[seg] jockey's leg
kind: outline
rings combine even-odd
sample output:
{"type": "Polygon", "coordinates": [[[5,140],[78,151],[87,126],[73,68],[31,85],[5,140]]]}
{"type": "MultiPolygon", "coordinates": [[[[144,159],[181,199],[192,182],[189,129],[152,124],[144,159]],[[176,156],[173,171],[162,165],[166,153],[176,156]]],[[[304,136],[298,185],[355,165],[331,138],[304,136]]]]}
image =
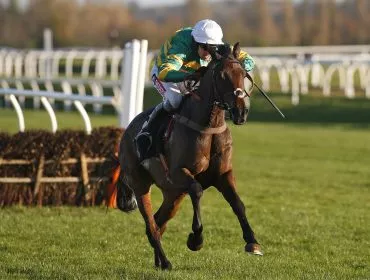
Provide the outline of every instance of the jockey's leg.
{"type": "Polygon", "coordinates": [[[154,109],[150,115],[148,120],[144,123],[141,130],[135,138],[138,156],[140,161],[146,160],[146,156],[152,145],[152,141],[153,135],[157,130],[159,125],[162,123],[164,118],[170,113],[174,111],[178,108],[181,103],[183,97],[181,94],[177,84],[173,83],[163,83],[163,86],[166,90],[164,94],[164,101],[157,105],[154,109]]]}
{"type": "Polygon", "coordinates": [[[149,118],[143,125],[143,126],[138,134],[135,139],[136,143],[137,151],[138,156],[140,161],[143,161],[146,157],[146,155],[150,149],[152,145],[152,136],[153,134],[156,130],[157,125],[162,119],[164,117],[168,114],[164,107],[164,102],[161,102],[161,103],[157,105],[149,116],[149,118]]]}

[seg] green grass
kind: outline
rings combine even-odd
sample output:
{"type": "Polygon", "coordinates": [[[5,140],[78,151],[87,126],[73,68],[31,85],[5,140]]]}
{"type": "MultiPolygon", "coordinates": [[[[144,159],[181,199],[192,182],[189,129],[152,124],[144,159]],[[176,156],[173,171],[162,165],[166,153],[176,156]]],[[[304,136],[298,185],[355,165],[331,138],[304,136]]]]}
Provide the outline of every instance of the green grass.
{"type": "MultiPolygon", "coordinates": [[[[33,208],[15,207],[0,209],[0,279],[370,279],[370,243],[370,143],[370,102],[365,100],[319,99],[304,98],[298,107],[291,106],[288,99],[277,94],[274,99],[288,117],[285,122],[259,97],[255,97],[249,123],[238,127],[230,125],[234,139],[234,156],[233,160],[239,193],[245,203],[249,220],[266,255],[262,257],[249,256],[245,252],[241,231],[236,218],[230,208],[215,189],[206,190],[201,203],[205,241],[204,248],[198,252],[190,252],[186,246],[187,235],[191,230],[192,211],[189,198],[185,199],[178,214],[169,224],[163,239],[163,247],[174,267],[172,272],[155,271],[152,251],[145,235],[144,223],[138,211],[128,215],[116,210],[100,208],[33,208]]],[[[0,127],[2,131],[16,131],[16,120],[9,122],[11,116],[15,119],[12,110],[1,110],[0,127]]],[[[27,112],[33,127],[49,128],[49,120],[40,113],[27,112]]],[[[116,124],[116,117],[105,115],[92,120],[94,126],[116,124]]],[[[78,127],[76,114],[63,114],[65,127],[78,127]]],[[[157,188],[153,188],[153,198],[155,209],[160,205],[161,195],[157,188]]]]}
{"type": "MultiPolygon", "coordinates": [[[[51,131],[51,123],[50,118],[48,114],[45,110],[41,109],[39,110],[24,110],[25,128],[26,130],[39,129],[43,129],[51,131]]],[[[58,125],[58,130],[70,128],[84,130],[84,123],[82,118],[80,114],[74,111],[71,112],[57,111],[55,112],[56,116],[58,125]]],[[[4,109],[0,108],[0,132],[15,133],[19,131],[18,122],[16,112],[12,109],[4,109]]],[[[118,118],[112,115],[105,114],[101,115],[93,114],[89,114],[90,119],[93,127],[106,126],[115,125],[113,126],[118,126],[118,118]]]]}
{"type": "MultiPolygon", "coordinates": [[[[243,242],[237,221],[227,204],[215,190],[208,190],[201,201],[205,232],[205,247],[199,253],[190,252],[186,247],[186,238],[191,229],[191,210],[189,198],[185,200],[177,216],[170,223],[162,244],[175,268],[172,272],[159,272],[154,269],[152,251],[146,239],[142,218],[138,212],[129,215],[123,214],[116,210],[110,210],[106,213],[104,208],[10,208],[0,210],[0,275],[5,278],[26,279],[226,279],[365,279],[369,277],[369,220],[370,156],[370,134],[367,130],[338,125],[331,127],[320,127],[310,125],[251,123],[244,127],[232,127],[235,145],[234,162],[239,193],[246,204],[250,221],[265,252],[265,257],[252,257],[243,252],[243,242]]],[[[155,188],[153,194],[154,206],[159,207],[160,193],[155,188]]]]}

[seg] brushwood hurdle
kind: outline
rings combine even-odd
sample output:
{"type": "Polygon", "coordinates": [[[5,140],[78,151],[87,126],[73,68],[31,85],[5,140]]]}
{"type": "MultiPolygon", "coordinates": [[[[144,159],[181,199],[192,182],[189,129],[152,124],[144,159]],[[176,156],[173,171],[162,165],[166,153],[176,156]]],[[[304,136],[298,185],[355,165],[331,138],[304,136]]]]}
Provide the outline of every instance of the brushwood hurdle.
{"type": "Polygon", "coordinates": [[[11,51],[4,55],[4,51],[0,51],[0,95],[4,96],[3,101],[5,106],[13,106],[18,117],[19,129],[20,133],[11,136],[0,132],[0,141],[3,148],[0,152],[0,206],[21,205],[94,205],[108,202],[109,193],[112,189],[113,174],[99,174],[103,165],[110,161],[110,155],[117,153],[118,144],[123,132],[133,118],[143,110],[143,99],[148,41],[133,40],[125,45],[124,50],[96,51],[37,51],[23,52],[11,51]],[[26,104],[26,99],[32,99],[34,108],[45,107],[51,121],[51,134],[44,131],[26,131],[23,110],[26,104]],[[73,104],[84,120],[85,130],[83,135],[78,131],[66,131],[58,132],[58,123],[55,113],[56,101],[63,102],[63,109],[69,111],[73,104]],[[85,104],[92,104],[95,113],[101,112],[103,104],[113,106],[118,115],[120,129],[114,128],[104,128],[92,129],[90,118],[85,108],[85,104]],[[76,73],[76,60],[79,67],[79,73],[76,73]],[[111,95],[103,94],[110,88],[111,95]],[[87,95],[87,87],[92,92],[87,95]],[[20,152],[18,146],[23,146],[20,152]],[[108,182],[107,186],[100,184],[108,182]]]}
{"type": "Polygon", "coordinates": [[[110,170],[110,160],[112,155],[117,153],[118,146],[124,130],[116,127],[101,127],[93,129],[92,133],[88,135],[82,130],[63,130],[55,133],[43,130],[32,130],[11,135],[4,133],[0,133],[0,207],[15,205],[77,205],[92,206],[110,202],[110,195],[114,189],[114,176],[110,170]]]}

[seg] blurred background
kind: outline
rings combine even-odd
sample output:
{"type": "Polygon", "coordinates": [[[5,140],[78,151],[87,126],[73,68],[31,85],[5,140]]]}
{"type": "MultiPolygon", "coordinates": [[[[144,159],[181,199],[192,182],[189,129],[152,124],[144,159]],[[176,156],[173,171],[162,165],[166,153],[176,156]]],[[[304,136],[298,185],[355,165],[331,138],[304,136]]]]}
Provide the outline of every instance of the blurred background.
{"type": "Polygon", "coordinates": [[[369,0],[213,0],[136,0],[0,0],[0,45],[18,48],[39,48],[43,46],[43,28],[51,28],[54,33],[54,47],[86,46],[101,47],[123,46],[124,42],[134,39],[149,39],[149,49],[158,49],[166,38],[179,28],[185,26],[192,26],[198,19],[211,18],[217,21],[223,27],[226,40],[230,42],[240,41],[242,46],[277,46],[359,44],[370,44],[370,35],[369,0]]]}
{"type": "MultiPolygon", "coordinates": [[[[131,67],[124,73],[123,69],[125,61],[124,47],[133,40],[147,40],[147,55],[142,76],[145,84],[144,105],[144,110],[160,101],[160,96],[153,93],[149,72],[158,48],[177,30],[185,26],[193,26],[199,19],[212,18],[223,27],[225,41],[233,44],[240,41],[242,47],[256,59],[256,67],[252,74],[265,91],[270,92],[285,109],[291,121],[299,121],[305,116],[303,121],[344,122],[354,121],[364,123],[368,122],[367,108],[361,111],[355,103],[366,104],[370,96],[370,17],[370,1],[366,0],[159,0],[145,0],[0,0],[0,89],[9,89],[57,92],[71,94],[101,96],[118,96],[131,89],[124,89],[124,78],[131,74],[131,67]],[[349,106],[348,113],[333,114],[332,110],[339,107],[331,104],[345,98],[344,106],[349,106]],[[301,114],[305,104],[315,104],[316,110],[328,108],[317,114],[301,114]],[[346,102],[356,97],[356,101],[346,102]],[[300,104],[299,109],[294,106],[300,104]]],[[[251,117],[260,120],[276,120],[277,115],[267,106],[258,107],[259,99],[254,100],[255,112],[251,117]]],[[[41,108],[39,98],[32,99],[19,96],[20,107],[41,108]]],[[[109,106],[94,104],[93,111],[98,113],[115,112],[109,106]]],[[[64,102],[64,107],[51,99],[51,105],[56,109],[70,110],[71,106],[64,102]]],[[[9,96],[0,96],[0,107],[10,107],[9,96]]],[[[129,96],[135,95],[130,91],[129,96]]]]}

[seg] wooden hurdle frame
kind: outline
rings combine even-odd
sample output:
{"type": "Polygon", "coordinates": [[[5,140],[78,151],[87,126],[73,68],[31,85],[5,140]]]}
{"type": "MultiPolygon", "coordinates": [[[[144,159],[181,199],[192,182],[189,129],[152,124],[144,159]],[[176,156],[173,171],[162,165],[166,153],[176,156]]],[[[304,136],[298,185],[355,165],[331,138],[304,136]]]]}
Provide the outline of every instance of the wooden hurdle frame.
{"type": "MultiPolygon", "coordinates": [[[[42,207],[43,189],[45,183],[82,183],[84,191],[84,197],[85,201],[89,201],[92,190],[90,183],[105,182],[111,179],[108,177],[89,177],[88,164],[102,164],[108,160],[104,157],[98,158],[89,158],[82,152],[79,158],[70,158],[65,160],[61,160],[60,164],[64,165],[71,164],[80,164],[81,172],[80,177],[44,177],[43,174],[45,165],[55,163],[55,160],[45,160],[44,154],[41,154],[38,160],[31,160],[15,159],[9,160],[0,158],[0,166],[5,165],[29,165],[37,162],[37,167],[36,174],[32,178],[28,177],[0,177],[0,184],[33,184],[33,196],[37,198],[37,206],[42,207]]],[[[91,197],[91,205],[95,206],[95,198],[93,194],[91,197]]]]}

